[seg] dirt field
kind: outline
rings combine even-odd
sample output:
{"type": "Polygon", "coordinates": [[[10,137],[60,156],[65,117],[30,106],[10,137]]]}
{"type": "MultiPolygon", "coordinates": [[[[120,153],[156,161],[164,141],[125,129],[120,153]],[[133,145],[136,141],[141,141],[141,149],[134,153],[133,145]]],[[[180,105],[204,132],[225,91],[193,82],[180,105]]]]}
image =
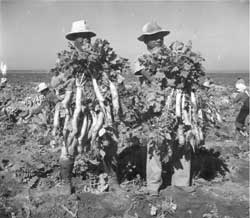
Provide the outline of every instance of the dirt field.
{"type": "MultiPolygon", "coordinates": [[[[46,127],[27,123],[18,124],[10,120],[1,119],[0,126],[0,218],[10,217],[23,218],[137,218],[159,217],[190,218],[242,218],[249,217],[249,139],[235,133],[234,128],[234,120],[239,108],[227,101],[227,97],[232,94],[232,89],[224,89],[217,92],[215,97],[220,105],[224,122],[219,126],[210,130],[204,147],[197,151],[193,156],[193,186],[188,188],[167,187],[160,191],[160,197],[152,197],[140,191],[140,187],[144,185],[143,179],[134,179],[130,181],[125,180],[120,183],[126,191],[123,196],[108,192],[96,194],[84,191],[89,181],[87,175],[74,175],[73,184],[75,188],[75,194],[66,197],[58,195],[55,187],[59,180],[59,165],[58,161],[60,152],[59,147],[50,146],[51,137],[46,133],[46,127]]],[[[120,158],[124,165],[130,159],[136,160],[144,155],[139,149],[129,151],[120,158]]],[[[11,95],[15,96],[18,92],[20,99],[29,92],[30,87],[17,87],[11,95]]],[[[143,171],[142,167],[135,161],[134,171],[143,171]]]]}

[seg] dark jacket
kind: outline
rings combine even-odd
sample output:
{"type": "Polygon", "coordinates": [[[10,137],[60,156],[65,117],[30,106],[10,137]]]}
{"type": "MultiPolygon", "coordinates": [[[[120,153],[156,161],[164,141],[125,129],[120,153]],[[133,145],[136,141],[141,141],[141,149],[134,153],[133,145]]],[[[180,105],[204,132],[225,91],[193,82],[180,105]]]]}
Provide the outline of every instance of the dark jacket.
{"type": "Polygon", "coordinates": [[[243,102],[243,104],[242,108],[250,110],[249,109],[249,97],[247,93],[243,92],[242,92],[238,94],[234,100],[234,103],[243,102]]]}

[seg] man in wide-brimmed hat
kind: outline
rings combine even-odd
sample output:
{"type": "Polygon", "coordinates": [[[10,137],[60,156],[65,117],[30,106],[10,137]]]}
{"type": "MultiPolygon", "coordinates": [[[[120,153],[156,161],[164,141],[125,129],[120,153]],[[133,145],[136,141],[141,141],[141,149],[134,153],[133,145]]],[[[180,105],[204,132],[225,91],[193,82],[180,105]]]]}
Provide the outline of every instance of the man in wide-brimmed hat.
{"type": "MultiPolygon", "coordinates": [[[[153,154],[149,154],[149,150],[151,149],[151,146],[148,142],[147,149],[147,155],[146,170],[147,192],[152,195],[158,195],[159,190],[161,185],[162,185],[162,165],[160,159],[160,155],[155,152],[153,154]]],[[[165,30],[159,26],[156,22],[149,22],[144,25],[142,29],[142,33],[137,39],[145,44],[149,53],[157,53],[164,45],[164,37],[168,35],[170,31],[165,30]]],[[[150,73],[145,70],[144,67],[139,64],[139,61],[136,61],[135,66],[135,75],[139,77],[141,84],[147,83],[145,84],[151,83],[152,79],[153,79],[150,74],[150,73]]]]}
{"type": "MultiPolygon", "coordinates": [[[[140,41],[144,42],[146,46],[149,53],[156,53],[159,49],[159,48],[163,47],[164,43],[164,37],[168,35],[171,32],[161,28],[156,22],[149,22],[144,25],[142,29],[142,33],[137,39],[140,41]]],[[[148,73],[144,70],[142,66],[140,66],[138,60],[135,64],[135,75],[136,75],[142,78],[140,79],[146,79],[144,80],[150,81],[151,79],[148,73]]]]}
{"type": "MultiPolygon", "coordinates": [[[[148,152],[147,153],[146,174],[147,186],[147,192],[152,195],[158,195],[159,190],[162,184],[162,165],[159,154],[155,152],[149,154],[152,145],[148,142],[147,148],[148,152]]],[[[142,29],[142,34],[137,39],[142,42],[146,45],[148,53],[154,54],[159,52],[162,47],[164,47],[164,37],[168,35],[171,32],[162,28],[155,22],[149,22],[144,25],[142,29]]],[[[190,181],[190,159],[186,161],[182,157],[182,152],[178,151],[174,151],[174,156],[177,156],[176,161],[173,161],[172,166],[174,172],[172,176],[172,182],[171,180],[172,185],[181,186],[189,186],[190,181]],[[179,162],[179,166],[182,165],[180,168],[175,168],[175,162],[179,162]]],[[[138,60],[135,65],[135,75],[139,77],[141,84],[151,84],[153,77],[143,66],[139,64],[138,60]]]]}
{"type": "MultiPolygon", "coordinates": [[[[62,194],[70,194],[72,190],[71,181],[75,155],[74,149],[79,142],[77,139],[77,137],[72,130],[69,135],[69,139],[67,141],[71,141],[71,145],[66,145],[62,150],[60,158],[61,177],[62,179],[61,192],[59,191],[62,194]],[[65,151],[68,149],[68,152],[65,151]],[[69,146],[70,148],[66,147],[69,146]]],[[[92,36],[93,37],[97,35],[94,32],[90,30],[85,20],[80,20],[72,23],[72,27],[70,32],[65,35],[66,39],[70,40],[76,49],[80,52],[82,51],[90,45],[92,36]]],[[[116,167],[117,157],[116,152],[111,154],[106,154],[103,160],[106,171],[109,177],[109,190],[121,193],[121,189],[118,182],[116,171],[116,167]]],[[[112,146],[112,142],[108,140],[108,136],[106,139],[102,138],[103,143],[105,142],[107,146],[112,146]]],[[[84,80],[82,84],[75,84],[78,86],[83,86],[84,80]]]]}
{"type": "Polygon", "coordinates": [[[74,45],[77,49],[82,50],[82,46],[89,44],[91,42],[91,38],[97,35],[92,31],[90,29],[85,20],[80,20],[72,23],[72,27],[70,32],[67,33],[65,37],[69,40],[73,42],[74,45]]]}
{"type": "Polygon", "coordinates": [[[247,91],[247,87],[244,80],[239,78],[235,84],[235,87],[239,93],[235,98],[233,101],[235,103],[240,103],[241,101],[242,105],[240,111],[236,118],[235,125],[237,133],[238,132],[244,136],[248,136],[248,133],[247,133],[245,124],[247,116],[249,115],[249,94],[247,91]]]}

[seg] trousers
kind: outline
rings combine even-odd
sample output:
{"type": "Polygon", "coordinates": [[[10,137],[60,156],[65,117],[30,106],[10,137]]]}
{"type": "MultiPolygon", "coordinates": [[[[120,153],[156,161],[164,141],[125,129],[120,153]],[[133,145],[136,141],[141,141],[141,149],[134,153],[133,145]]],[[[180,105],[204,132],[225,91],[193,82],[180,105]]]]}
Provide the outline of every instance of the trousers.
{"type": "MultiPolygon", "coordinates": [[[[170,163],[171,172],[171,185],[174,186],[190,186],[192,182],[191,181],[191,151],[186,151],[185,152],[183,148],[178,148],[173,150],[173,158],[171,162],[170,163]]],[[[162,165],[160,155],[155,152],[149,153],[151,147],[148,143],[147,148],[147,155],[146,170],[146,174],[147,188],[149,191],[158,192],[163,182],[162,175],[162,170],[163,172],[162,165]]]]}

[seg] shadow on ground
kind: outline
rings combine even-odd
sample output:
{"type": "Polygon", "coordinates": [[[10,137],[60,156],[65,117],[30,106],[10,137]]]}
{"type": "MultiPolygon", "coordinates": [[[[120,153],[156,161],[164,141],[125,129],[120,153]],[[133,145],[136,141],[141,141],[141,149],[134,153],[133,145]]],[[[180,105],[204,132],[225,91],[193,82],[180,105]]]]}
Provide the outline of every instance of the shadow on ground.
{"type": "Polygon", "coordinates": [[[229,170],[225,161],[221,156],[221,153],[218,151],[213,150],[215,149],[207,149],[203,147],[202,147],[198,149],[197,149],[192,158],[192,175],[193,179],[195,177],[202,178],[209,181],[213,180],[215,177],[220,176],[225,176],[228,171],[229,173],[229,170]]]}
{"type": "MultiPolygon", "coordinates": [[[[214,179],[218,176],[225,176],[229,170],[225,161],[222,157],[220,152],[213,149],[209,149],[202,147],[195,151],[192,156],[192,165],[191,170],[192,178],[202,178],[206,180],[210,181],[214,179]]],[[[119,180],[122,181],[126,179],[130,180],[134,179],[137,175],[144,179],[146,178],[146,147],[133,146],[126,149],[119,155],[119,164],[118,168],[119,176],[119,180]]],[[[164,164],[163,167],[163,188],[167,186],[171,185],[171,168],[170,164],[164,164]]]]}

